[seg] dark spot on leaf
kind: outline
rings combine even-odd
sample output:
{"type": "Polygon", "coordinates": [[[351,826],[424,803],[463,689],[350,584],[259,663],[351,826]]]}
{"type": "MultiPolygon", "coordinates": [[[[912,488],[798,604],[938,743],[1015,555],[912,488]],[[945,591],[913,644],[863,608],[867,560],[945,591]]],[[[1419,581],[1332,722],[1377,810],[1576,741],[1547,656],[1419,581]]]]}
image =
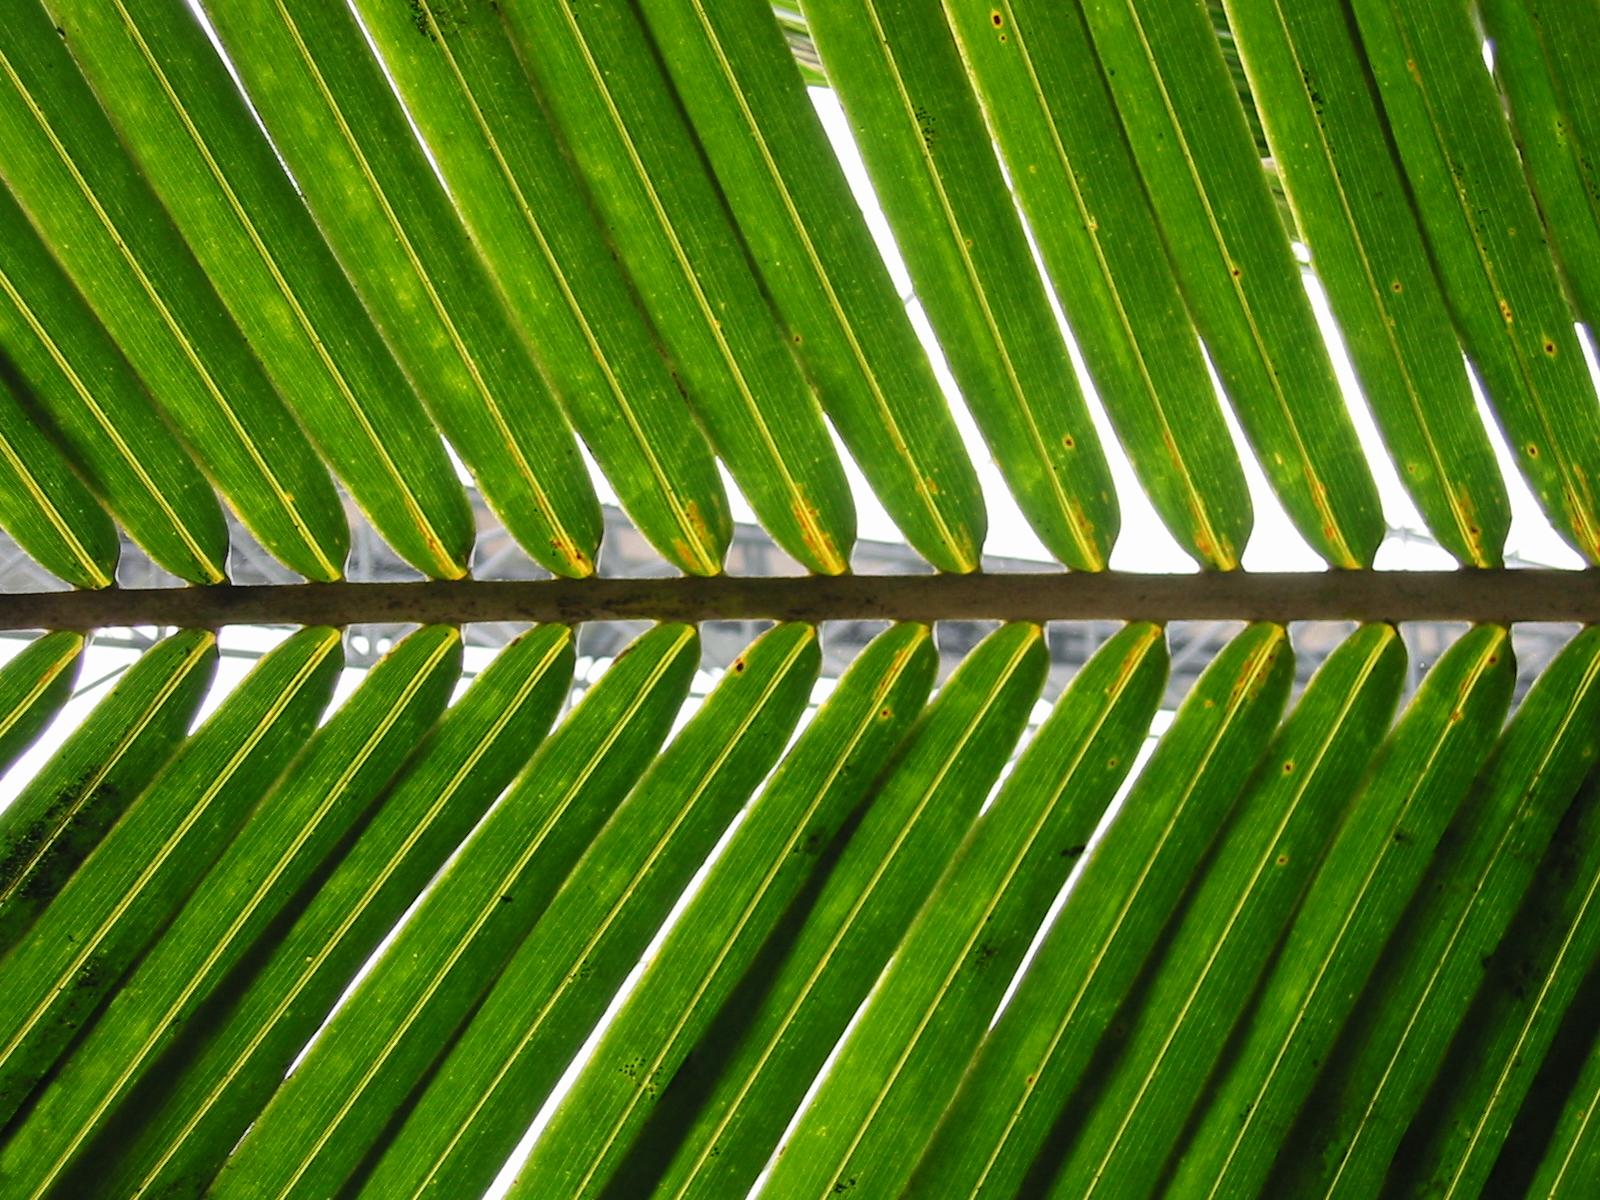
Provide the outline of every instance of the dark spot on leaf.
{"type": "Polygon", "coordinates": [[[994,10],[991,14],[991,18],[993,25],[997,28],[1003,27],[1004,21],[1001,13],[994,10]]]}
{"type": "Polygon", "coordinates": [[[1281,867],[1289,865],[1290,859],[1289,854],[1280,854],[1276,860],[1277,865],[1281,867]]]}
{"type": "Polygon", "coordinates": [[[1059,856],[1063,858],[1075,858],[1083,854],[1086,849],[1086,843],[1080,843],[1075,845],[1066,847],[1061,850],[1059,856]]]}

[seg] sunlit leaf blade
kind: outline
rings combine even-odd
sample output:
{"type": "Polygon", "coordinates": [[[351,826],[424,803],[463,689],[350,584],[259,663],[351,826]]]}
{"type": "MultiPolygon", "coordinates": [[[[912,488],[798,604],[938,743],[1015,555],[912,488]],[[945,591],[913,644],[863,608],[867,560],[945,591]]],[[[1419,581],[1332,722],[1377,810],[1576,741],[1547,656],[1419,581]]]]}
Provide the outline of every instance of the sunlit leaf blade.
{"type": "Polygon", "coordinates": [[[420,404],[335,261],[193,15],[180,5],[44,1],[116,127],[280,393],[378,531],[401,556],[431,577],[462,576],[474,535],[469,509],[436,433],[431,430],[420,404]]]}
{"type": "Polygon", "coordinates": [[[84,1151],[67,1187],[125,1196],[199,1194],[265,1103],[360,966],[535,750],[569,690],[573,663],[573,636],[565,626],[544,626],[504,649],[450,710],[407,766],[350,852],[318,886],[314,897],[259,968],[240,981],[229,981],[139,1085],[98,1139],[84,1151]]]}
{"type": "Polygon", "coordinates": [[[381,1136],[389,1120],[494,981],[510,954],[541,915],[573,864],[652,759],[684,698],[698,655],[698,635],[686,625],[661,625],[634,643],[541,747],[518,782],[475,832],[254,1124],[213,1185],[214,1196],[334,1195],[381,1136]]]}
{"type": "Polygon", "coordinates": [[[806,0],[805,15],[930,322],[965,399],[1023,513],[1050,553],[1076,569],[1103,570],[1118,530],[1119,515],[1106,464],[1042,283],[938,0],[806,0]]]}
{"type": "Polygon", "coordinates": [[[1600,1039],[1586,1059],[1576,1082],[1560,1114],[1527,1194],[1551,1200],[1583,1197],[1600,1173],[1600,1039]]]}
{"type": "Polygon", "coordinates": [[[450,205],[353,17],[344,6],[294,0],[271,5],[248,0],[211,0],[208,12],[261,118],[334,252],[434,419],[476,479],[485,499],[510,533],[539,562],[562,576],[591,575],[601,531],[599,509],[575,443],[476,251],[450,205]]]}
{"type": "Polygon", "coordinates": [[[848,569],[856,518],[846,479],[816,403],[743,252],[742,243],[632,6],[589,0],[564,0],[560,3],[504,6],[502,14],[531,76],[591,189],[600,216],[711,440],[763,525],[779,545],[815,572],[835,575],[848,569]]]}
{"type": "Polygon", "coordinates": [[[1046,19],[1010,3],[987,6],[948,0],[944,7],[1009,168],[1009,174],[1100,397],[1149,496],[1176,540],[1204,566],[1235,568],[1252,526],[1248,490],[1194,331],[1165,257],[1158,252],[1161,237],[1076,6],[1053,6],[1046,19]]]}
{"type": "Polygon", "coordinates": [[[9,1118],[150,940],[163,927],[308,736],[329,697],[342,660],[339,637],[331,628],[312,628],[298,634],[267,655],[185,745],[104,838],[0,966],[0,987],[9,1000],[0,1016],[0,1110],[9,1118]]]}
{"type": "Polygon", "coordinates": [[[1103,1078],[1080,1089],[1074,1100],[1075,1126],[1047,1149],[1034,1175],[1052,1176],[1054,1196],[1137,1198],[1153,1192],[1163,1167],[1223,1048],[1224,1037],[1240,1015],[1373,752],[1388,730],[1403,680],[1406,656],[1397,631],[1390,626],[1367,626],[1348,638],[1328,657],[1272,742],[1167,940],[1168,948],[1139,992],[1115,1061],[1103,1078]]]}
{"type": "Polygon", "coordinates": [[[81,634],[59,631],[44,634],[34,639],[0,669],[0,771],[6,767],[27,748],[52,720],[69,698],[77,675],[85,639],[81,634]]]}
{"type": "Polygon", "coordinates": [[[1242,1043],[1209,1087],[1205,1106],[1177,1163],[1171,1186],[1184,1195],[1219,1197],[1256,1194],[1345,1019],[1351,996],[1360,990],[1419,883],[1442,832],[1489,751],[1509,703],[1515,672],[1508,634],[1503,627],[1485,625],[1464,634],[1432,668],[1386,744],[1313,879],[1245,1025],[1242,1043]]]}
{"type": "Polygon", "coordinates": [[[1531,882],[1555,828],[1600,748],[1600,630],[1590,629],[1577,637],[1545,671],[1528,694],[1440,846],[1414,902],[1397,927],[1302,1114],[1292,1153],[1281,1157],[1272,1193],[1365,1196],[1378,1190],[1393,1152],[1442,1058],[1482,972],[1482,960],[1493,952],[1531,882]]]}
{"type": "MultiPolygon", "coordinates": [[[[687,1092],[664,1102],[693,1108],[695,1118],[658,1185],[661,1196],[722,1196],[743,1193],[753,1184],[816,1075],[975,817],[1019,736],[1043,682],[1047,656],[1040,628],[1020,622],[1003,627],[967,656],[940,692],[871,800],[814,901],[795,913],[798,928],[771,951],[779,957],[769,978],[754,984],[750,1005],[729,1005],[698,1047],[699,1061],[720,1067],[715,1080],[678,1077],[687,1092]]],[[[543,1182],[559,1191],[568,1179],[550,1174],[543,1182]]],[[[531,1167],[523,1182],[541,1178],[531,1167]]]]}
{"type": "Polygon", "coordinates": [[[1474,402],[1464,364],[1399,167],[1388,146],[1381,108],[1363,63],[1355,32],[1342,5],[1283,4],[1273,0],[1228,0],[1227,7],[1246,69],[1264,102],[1260,110],[1275,161],[1368,401],[1397,467],[1397,474],[1440,544],[1467,566],[1498,567],[1509,520],[1509,501],[1474,402]]]}
{"type": "Polygon", "coordinates": [[[1386,1185],[1394,1196],[1470,1197],[1479,1195],[1569,1003],[1600,953],[1600,789],[1591,781],[1580,793],[1556,831],[1527,898],[1494,954],[1482,966],[1482,981],[1446,1057],[1395,1156],[1386,1185]]]}
{"type": "Polygon", "coordinates": [[[1085,863],[1081,877],[1057,916],[1011,1000],[975,1056],[910,1181],[909,1193],[923,1195],[1013,1194],[1073,1085],[1077,1083],[1190,876],[1263,751],[1259,730],[1277,720],[1293,677],[1293,654],[1283,628],[1261,622],[1235,637],[1206,669],[1085,863]]]}
{"type": "Polygon", "coordinates": [[[1203,5],[1155,0],[1082,0],[1096,49],[1162,229],[1175,271],[1237,415],[1272,486],[1303,538],[1333,566],[1367,567],[1384,530],[1379,501],[1286,238],[1278,222],[1260,162],[1203,5]]]}
{"type": "Polygon", "coordinates": [[[214,494],[193,462],[157,414],[137,376],[6,190],[0,187],[0,240],[5,247],[0,283],[0,376],[31,418],[63,448],[86,483],[132,539],[162,567],[190,583],[214,583],[223,580],[228,547],[228,529],[214,494]]]}
{"type": "Polygon", "coordinates": [[[1517,141],[1554,252],[1578,311],[1593,330],[1600,327],[1600,282],[1594,266],[1600,262],[1600,7],[1583,3],[1552,3],[1548,0],[1482,0],[1478,9],[1494,47],[1495,72],[1509,97],[1517,141]]]}
{"type": "Polygon", "coordinates": [[[828,415],[884,506],[917,550],[941,571],[966,572],[977,569],[987,522],[978,482],[935,378],[850,192],[769,6],[764,0],[722,0],[712,5],[653,0],[640,6],[767,289],[828,415]]]}
{"type": "Polygon", "coordinates": [[[281,784],[270,792],[145,956],[120,984],[90,1031],[61,1066],[0,1151],[0,1178],[13,1195],[40,1198],[61,1186],[68,1165],[214,989],[285,910],[441,713],[462,666],[460,634],[451,627],[431,626],[409,636],[366,675],[361,687],[314,736],[281,784]]]}
{"type": "Polygon", "coordinates": [[[184,631],[143,653],[110,692],[62,743],[49,760],[0,815],[0,954],[8,952],[113,824],[177,749],[210,685],[217,661],[214,635],[203,631],[184,631]]]}
{"type": "Polygon", "coordinates": [[[1600,410],[1522,168],[1494,88],[1483,66],[1481,44],[1464,5],[1427,3],[1422,0],[1352,0],[1364,46],[1446,296],[1516,462],[1555,529],[1591,562],[1600,561],[1600,410]]]}
{"type": "Polygon", "coordinates": [[[690,574],[717,574],[732,533],[726,500],[711,452],[680,394],[559,145],[542,114],[503,27],[491,6],[471,10],[435,2],[410,6],[362,0],[355,6],[381,53],[411,117],[417,122],[451,191],[451,199],[492,271],[551,388],[641,532],[670,560],[690,574]]]}
{"type": "Polygon", "coordinates": [[[590,845],[532,932],[511,960],[391,1140],[373,1173],[362,1182],[362,1194],[373,1197],[477,1195],[485,1191],[617,990],[699,865],[782,752],[809,696],[821,661],[814,628],[791,623],[769,633],[735,659],[723,680],[590,845]]]}
{"type": "Polygon", "coordinates": [[[308,579],[338,579],[349,544],[344,516],[332,483],[237,328],[232,324],[192,253],[123,148],[38,0],[13,4],[0,31],[0,173],[16,199],[239,516],[269,551],[308,579]]]}
{"type": "Polygon", "coordinates": [[[1037,928],[1137,756],[1166,683],[1167,655],[1161,627],[1138,623],[1111,639],[1072,681],[922,908],[777,1159],[766,1184],[774,1195],[823,1196],[839,1184],[865,1195],[896,1195],[961,1079],[960,1068],[972,1056],[1037,928]]]}
{"type": "Polygon", "coordinates": [[[111,585],[120,551],[116,529],[89,491],[19,403],[7,382],[0,374],[0,526],[28,556],[62,580],[78,588],[99,588],[111,585]]]}
{"type": "Polygon", "coordinates": [[[571,1179],[570,1194],[638,1195],[646,1191],[677,1142],[682,1111],[659,1105],[667,1086],[724,1004],[745,1002],[739,985],[762,987],[768,963],[759,953],[802,889],[819,887],[827,862],[822,853],[843,826],[926,699],[937,660],[928,628],[901,624],[876,638],[857,658],[746,813],[739,827],[597,1044],[593,1059],[561,1101],[515,1186],[523,1196],[545,1195],[551,1178],[571,1179]],[[609,1069],[612,1063],[642,1059],[631,1074],[609,1069]]]}

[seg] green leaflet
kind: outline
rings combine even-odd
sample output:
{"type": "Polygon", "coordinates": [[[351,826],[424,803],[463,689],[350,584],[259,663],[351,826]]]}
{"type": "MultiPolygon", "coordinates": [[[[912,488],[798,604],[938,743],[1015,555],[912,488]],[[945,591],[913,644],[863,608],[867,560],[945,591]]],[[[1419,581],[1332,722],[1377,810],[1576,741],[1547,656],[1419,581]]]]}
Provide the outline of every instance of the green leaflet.
{"type": "Polygon", "coordinates": [[[91,1030],[62,1064],[0,1152],[0,1177],[11,1194],[36,1200],[59,1187],[66,1168],[203,1002],[299,893],[442,711],[461,668],[460,634],[453,628],[433,625],[408,637],[367,674],[360,688],[316,734],[279,786],[269,793],[136,967],[121,981],[91,1030]]]}
{"type": "Polygon", "coordinates": [[[587,183],[611,242],[633,281],[707,434],[773,540],[813,571],[833,575],[848,570],[856,520],[847,482],[817,405],[755,276],[720,195],[632,8],[602,0],[561,0],[551,3],[504,5],[501,11],[521,57],[587,183]]]}
{"type": "Polygon", "coordinates": [[[414,392],[382,341],[192,14],[181,5],[135,0],[43,0],[130,150],[281,395],[374,525],[402,557],[433,578],[463,576],[474,533],[465,496],[414,392]]]}
{"type": "Polygon", "coordinates": [[[1094,849],[1015,992],[970,1065],[906,1189],[910,1195],[1012,1195],[1072,1088],[1078,1082],[1166,920],[1262,752],[1261,730],[1278,719],[1293,676],[1293,653],[1283,628],[1260,622],[1236,636],[1203,673],[1094,849]]]}
{"type": "Polygon", "coordinates": [[[992,6],[945,0],[945,11],[1009,168],[1009,174],[1103,403],[1148,494],[1177,541],[1204,566],[1233,570],[1251,530],[1252,512],[1244,476],[1172,271],[1159,251],[1160,234],[1079,12],[1074,5],[1053,5],[1047,17],[1006,1],[992,6]]]}
{"type": "Polygon", "coordinates": [[[1590,3],[1552,3],[1548,0],[1480,0],[1478,11],[1495,46],[1495,72],[1510,99],[1517,144],[1566,283],[1579,314],[1593,330],[1600,327],[1600,279],[1596,279],[1595,264],[1600,262],[1600,8],[1590,3]]]}
{"type": "Polygon", "coordinates": [[[649,1187],[679,1135],[669,1128],[685,1114],[673,1106],[660,1107],[666,1082],[674,1077],[720,1009],[745,1002],[745,990],[765,984],[766,961],[759,953],[803,889],[817,887],[829,860],[822,852],[834,839],[919,711],[932,684],[936,662],[930,631],[922,625],[902,624],[877,637],[857,658],[752,805],[721,855],[602,1036],[591,1061],[562,1100],[515,1186],[524,1195],[548,1195],[550,1179],[570,1180],[569,1194],[638,1195],[649,1187]],[[609,1064],[640,1059],[628,1073],[609,1069],[609,1064]]]}
{"type": "Polygon", "coordinates": [[[1295,1153],[1281,1159],[1274,1194],[1368,1196],[1378,1189],[1394,1150],[1438,1066],[1482,972],[1482,960],[1493,951],[1527,889],[1558,822],[1600,748],[1600,628],[1580,633],[1544,672],[1524,700],[1442,843],[1409,911],[1400,922],[1302,1114],[1295,1153]]]}
{"type": "Polygon", "coordinates": [[[212,0],[205,6],[269,133],[351,282],[442,431],[476,479],[484,497],[516,540],[540,563],[560,575],[591,575],[602,526],[598,506],[573,439],[505,309],[500,294],[406,123],[405,116],[348,9],[317,0],[212,0]]]}
{"type": "Polygon", "coordinates": [[[481,824],[258,1119],[212,1186],[215,1197],[335,1194],[373,1147],[390,1118],[495,980],[510,953],[538,918],[582,851],[652,759],[684,699],[698,655],[698,638],[690,626],[663,624],[633,643],[543,745],[512,790],[481,824]]]}
{"type": "Polygon", "coordinates": [[[1600,563],[1600,413],[1568,309],[1499,99],[1482,64],[1481,44],[1464,4],[1411,0],[1353,0],[1352,8],[1447,300],[1517,463],[1552,524],[1587,560],[1600,563]]]}
{"type": "Polygon", "coordinates": [[[1508,632],[1488,624],[1469,631],[1435,664],[1374,763],[1365,788],[1352,805],[1317,872],[1246,1022],[1240,1047],[1208,1089],[1207,1102],[1178,1160],[1171,1186],[1182,1195],[1220,1197],[1257,1194],[1348,1013],[1351,996],[1359,992],[1423,876],[1437,842],[1490,749],[1509,703],[1515,672],[1508,632]]]}
{"type": "Polygon", "coordinates": [[[646,1],[640,8],[766,287],[827,413],[875,491],[910,543],[940,571],[976,571],[987,523],[978,482],[937,383],[802,84],[800,73],[765,0],[646,1]]]}
{"type": "Polygon", "coordinates": [[[719,572],[731,533],[727,502],[711,453],[661,355],[579,185],[539,106],[493,6],[469,7],[432,0],[410,5],[361,0],[356,5],[413,119],[417,121],[451,190],[452,201],[508,301],[507,309],[534,350],[546,379],[642,533],[670,560],[687,572],[708,576],[719,572]]]}
{"type": "Polygon", "coordinates": [[[1052,555],[1075,569],[1103,570],[1118,531],[1119,513],[1102,453],[1013,203],[993,155],[991,140],[937,0],[806,0],[802,8],[926,312],[963,395],[1024,515],[1052,555]]]}
{"type": "Polygon", "coordinates": [[[1551,1200],[1582,1197],[1600,1174],[1600,1109],[1600,1040],[1584,1062],[1581,1073],[1562,1110],[1527,1194],[1551,1200]]]}
{"type": "Polygon", "coordinates": [[[328,628],[312,628],[295,635],[264,658],[130,807],[0,965],[0,988],[9,999],[0,1022],[0,1113],[13,1115],[76,1032],[181,904],[209,863],[221,854],[248,814],[306,740],[329,697],[342,660],[338,633],[328,628]]]}
{"type": "Polygon", "coordinates": [[[1261,111],[1273,156],[1328,297],[1401,480],[1436,537],[1463,565],[1498,567],[1510,516],[1504,485],[1477,412],[1455,335],[1398,165],[1389,149],[1380,104],[1365,68],[1354,30],[1342,5],[1283,3],[1279,0],[1228,0],[1227,7],[1246,70],[1263,102],[1261,111]]]}
{"type": "Polygon", "coordinates": [[[1303,537],[1334,567],[1367,567],[1384,530],[1379,501],[1288,244],[1276,216],[1261,165],[1203,5],[1188,0],[1081,0],[1096,49],[1192,313],[1265,474],[1303,537]]]}
{"type": "MultiPolygon", "coordinates": [[[[741,1195],[755,1180],[813,1080],[975,817],[1013,747],[1042,686],[1047,656],[1040,627],[1020,622],[1002,627],[968,655],[937,696],[880,784],[813,901],[793,913],[797,927],[768,947],[773,966],[753,986],[749,1004],[728,1005],[697,1047],[697,1061],[720,1065],[715,1080],[677,1077],[685,1092],[667,1101],[693,1113],[693,1123],[668,1162],[657,1193],[664,1197],[741,1195]]],[[[532,1162],[522,1178],[560,1191],[564,1178],[539,1174],[532,1162]]]]}
{"type": "Polygon", "coordinates": [[[813,903],[794,913],[799,928],[769,951],[782,956],[748,1009],[728,1007],[702,1038],[697,1053],[723,1066],[709,1087],[681,1076],[687,1092],[674,1102],[694,1109],[694,1122],[663,1173],[660,1195],[737,1195],[751,1187],[820,1068],[950,856],[954,853],[1011,752],[1045,679],[1046,647],[1039,627],[1019,622],[996,631],[970,654],[938,694],[876,792],[813,903]]]}
{"type": "Polygon", "coordinates": [[[8,766],[24,751],[52,720],[69,698],[78,673],[81,653],[86,639],[79,633],[58,631],[46,633],[34,639],[0,669],[0,771],[8,766]]]}
{"type": "Polygon", "coordinates": [[[330,1011],[353,975],[535,750],[571,687],[573,635],[565,626],[543,626],[504,649],[452,707],[396,780],[367,828],[257,971],[241,983],[231,981],[129,1097],[120,1114],[84,1152],[69,1186],[121,1196],[199,1194],[278,1086],[295,1057],[330,1011]]]}
{"type": "Polygon", "coordinates": [[[178,748],[211,683],[217,660],[214,635],[204,631],[183,631],[147,651],[129,668],[110,693],[62,744],[49,761],[0,814],[0,955],[10,950],[120,816],[178,748]]]}
{"type": "Polygon", "coordinates": [[[719,685],[595,838],[437,1070],[362,1188],[370,1197],[478,1195],[488,1187],[526,1129],[528,1114],[538,1110],[689,881],[727,826],[781,754],[809,697],[821,660],[813,627],[788,623],[768,633],[737,657],[719,685]]]}
{"type": "Polygon", "coordinates": [[[344,515],[330,480],[237,328],[231,323],[195,258],[119,142],[45,12],[32,0],[12,5],[0,34],[0,172],[11,192],[238,515],[271,553],[310,580],[338,579],[349,544],[344,515]]]}
{"type": "Polygon", "coordinates": [[[1136,1198],[1152,1193],[1165,1163],[1221,1052],[1227,1032],[1240,1016],[1374,751],[1387,731],[1403,681],[1406,652],[1395,628],[1379,625],[1360,628],[1328,657],[1270,745],[1183,909],[1147,984],[1141,985],[1115,1060],[1102,1079],[1078,1089],[1067,1112],[1077,1120],[1033,1170],[1036,1178],[1054,1173],[1055,1196],[1136,1198]]]}
{"type": "MultiPolygon", "coordinates": [[[[1461,1198],[1483,1195],[1484,1184],[1564,1014],[1600,951],[1600,791],[1592,781],[1581,791],[1554,834],[1529,893],[1495,952],[1482,965],[1482,979],[1443,1063],[1395,1155],[1385,1187],[1389,1195],[1461,1198]]],[[[1579,1195],[1592,1190],[1593,1178],[1579,1179],[1579,1195]]]]}
{"type": "Polygon", "coordinates": [[[221,583],[228,550],[228,531],[221,509],[203,476],[157,414],[137,375],[43,243],[7,190],[0,188],[0,242],[6,247],[0,283],[0,378],[22,404],[26,414],[64,450],[88,486],[140,547],[164,568],[190,583],[221,583]]]}
{"type": "Polygon", "coordinates": [[[6,379],[0,373],[0,525],[28,556],[69,584],[81,588],[101,588],[111,585],[121,549],[116,530],[85,485],[75,476],[57,449],[44,436],[19,404],[6,379]]]}
{"type": "Polygon", "coordinates": [[[766,1186],[776,1195],[822,1196],[841,1183],[866,1195],[897,1195],[982,1038],[1031,939],[1137,756],[1166,683],[1167,655],[1161,627],[1141,622],[1117,634],[1079,671],[938,883],[899,947],[774,1165],[766,1186]]]}

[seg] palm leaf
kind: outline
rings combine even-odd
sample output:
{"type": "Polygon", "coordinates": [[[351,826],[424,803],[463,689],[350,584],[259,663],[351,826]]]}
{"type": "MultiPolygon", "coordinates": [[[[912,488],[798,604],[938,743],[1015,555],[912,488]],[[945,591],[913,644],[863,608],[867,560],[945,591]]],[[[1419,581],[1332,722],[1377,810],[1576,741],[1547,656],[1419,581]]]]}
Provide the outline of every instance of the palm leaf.
{"type": "Polygon", "coordinates": [[[1596,146],[1594,1],[944,0],[615,0],[13,0],[0,29],[0,608],[0,1191],[9,1196],[1057,1196],[1590,1195],[1596,1187],[1600,797],[1600,577],[1525,561],[1543,539],[1600,562],[1596,146]],[[1385,534],[1418,518],[1457,571],[1404,572],[1417,541],[1385,534]],[[1121,556],[1160,558],[1200,574],[1125,574],[1121,556]]]}

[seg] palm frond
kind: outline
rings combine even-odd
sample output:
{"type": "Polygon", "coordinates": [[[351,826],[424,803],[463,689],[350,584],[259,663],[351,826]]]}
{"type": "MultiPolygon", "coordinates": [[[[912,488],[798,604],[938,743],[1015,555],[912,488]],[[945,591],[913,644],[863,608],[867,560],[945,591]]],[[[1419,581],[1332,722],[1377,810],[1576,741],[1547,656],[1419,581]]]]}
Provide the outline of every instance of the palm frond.
{"type": "Polygon", "coordinates": [[[0,676],[0,1192],[14,1197],[393,1196],[1589,1196],[1597,1185],[1600,641],[1600,584],[1588,570],[1511,568],[1532,530],[1600,564],[1600,405],[1590,326],[1600,315],[1600,11],[1591,0],[1068,0],[812,0],[776,11],[763,0],[14,0],[0,29],[0,521],[0,630],[17,635],[0,676]],[[1457,571],[1379,571],[1416,518],[1457,571]],[[851,574],[880,511],[904,539],[898,575],[851,574]],[[1127,575],[1111,565],[1167,535],[1200,574],[1127,575]],[[1008,538],[1034,541],[1054,561],[1004,573],[984,551],[1008,538]],[[1533,619],[1560,652],[1519,661],[1533,619]],[[1331,569],[1284,575],[1275,556],[1306,552],[1331,569]],[[114,627],[140,648],[109,671],[114,627]]]}

